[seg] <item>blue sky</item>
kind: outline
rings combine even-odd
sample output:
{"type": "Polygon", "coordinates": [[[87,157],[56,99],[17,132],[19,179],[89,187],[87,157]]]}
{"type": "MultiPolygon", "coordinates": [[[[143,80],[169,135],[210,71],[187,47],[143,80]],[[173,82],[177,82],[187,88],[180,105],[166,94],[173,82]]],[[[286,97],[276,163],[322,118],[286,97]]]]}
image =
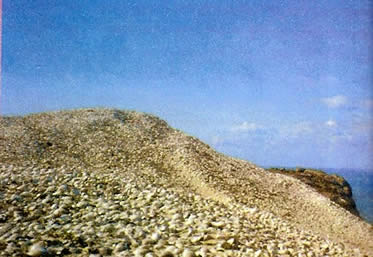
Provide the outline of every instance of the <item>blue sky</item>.
{"type": "Polygon", "coordinates": [[[171,125],[199,138],[221,152],[264,165],[348,168],[373,168],[373,121],[372,68],[371,1],[208,1],[197,0],[179,1],[59,0],[49,1],[3,0],[3,43],[1,113],[11,115],[70,108],[100,106],[133,109],[158,115],[171,125]]]}

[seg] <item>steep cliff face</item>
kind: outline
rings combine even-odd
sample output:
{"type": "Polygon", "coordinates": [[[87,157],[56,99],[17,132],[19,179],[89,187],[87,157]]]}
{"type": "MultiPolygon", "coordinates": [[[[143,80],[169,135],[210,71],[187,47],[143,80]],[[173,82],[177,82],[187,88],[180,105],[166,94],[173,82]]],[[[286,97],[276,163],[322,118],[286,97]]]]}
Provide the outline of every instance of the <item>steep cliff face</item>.
{"type": "Polygon", "coordinates": [[[347,181],[341,176],[334,174],[330,175],[320,170],[300,168],[293,169],[275,168],[269,168],[268,170],[269,172],[282,174],[296,178],[300,180],[313,188],[318,192],[331,200],[347,210],[356,216],[360,216],[358,211],[354,200],[352,197],[352,191],[351,187],[347,181]]]}

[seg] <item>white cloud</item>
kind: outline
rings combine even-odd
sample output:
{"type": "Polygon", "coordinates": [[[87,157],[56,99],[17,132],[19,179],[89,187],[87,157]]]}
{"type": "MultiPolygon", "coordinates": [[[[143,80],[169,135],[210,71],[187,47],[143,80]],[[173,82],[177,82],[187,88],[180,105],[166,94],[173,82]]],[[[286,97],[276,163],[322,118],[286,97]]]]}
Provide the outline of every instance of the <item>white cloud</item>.
{"type": "Polygon", "coordinates": [[[321,101],[329,107],[332,108],[337,108],[342,106],[346,104],[347,102],[347,98],[345,96],[341,95],[339,95],[335,96],[326,98],[322,98],[321,101]]]}
{"type": "Polygon", "coordinates": [[[332,120],[329,120],[325,122],[325,125],[328,127],[335,127],[337,125],[336,121],[332,120]]]}
{"type": "Polygon", "coordinates": [[[261,127],[254,123],[249,123],[246,121],[238,125],[232,127],[231,130],[231,131],[236,132],[243,132],[254,131],[260,128],[262,128],[261,127]]]}

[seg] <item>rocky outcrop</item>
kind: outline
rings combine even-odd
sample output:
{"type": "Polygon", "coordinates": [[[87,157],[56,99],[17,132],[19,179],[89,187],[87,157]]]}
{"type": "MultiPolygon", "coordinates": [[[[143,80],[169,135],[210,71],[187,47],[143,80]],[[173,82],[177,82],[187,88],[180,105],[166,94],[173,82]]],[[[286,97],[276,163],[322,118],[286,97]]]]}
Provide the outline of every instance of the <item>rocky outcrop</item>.
{"type": "Polygon", "coordinates": [[[352,196],[352,191],[351,187],[347,181],[341,176],[334,174],[330,175],[321,170],[311,169],[299,167],[295,169],[275,168],[270,168],[267,170],[274,173],[278,173],[293,177],[300,180],[313,188],[318,192],[331,200],[347,210],[353,214],[360,217],[358,210],[357,210],[355,202],[352,196]]]}

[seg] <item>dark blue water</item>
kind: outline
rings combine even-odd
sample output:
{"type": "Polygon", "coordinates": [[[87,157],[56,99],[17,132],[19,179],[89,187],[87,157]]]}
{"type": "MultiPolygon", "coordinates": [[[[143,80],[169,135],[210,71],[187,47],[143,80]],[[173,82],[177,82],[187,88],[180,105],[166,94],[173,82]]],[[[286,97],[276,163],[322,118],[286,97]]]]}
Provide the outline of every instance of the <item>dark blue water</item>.
{"type": "Polygon", "coordinates": [[[347,180],[350,185],[352,189],[353,197],[357,206],[358,211],[363,218],[372,224],[373,224],[373,170],[344,169],[321,169],[330,174],[334,173],[343,176],[347,180]]]}

